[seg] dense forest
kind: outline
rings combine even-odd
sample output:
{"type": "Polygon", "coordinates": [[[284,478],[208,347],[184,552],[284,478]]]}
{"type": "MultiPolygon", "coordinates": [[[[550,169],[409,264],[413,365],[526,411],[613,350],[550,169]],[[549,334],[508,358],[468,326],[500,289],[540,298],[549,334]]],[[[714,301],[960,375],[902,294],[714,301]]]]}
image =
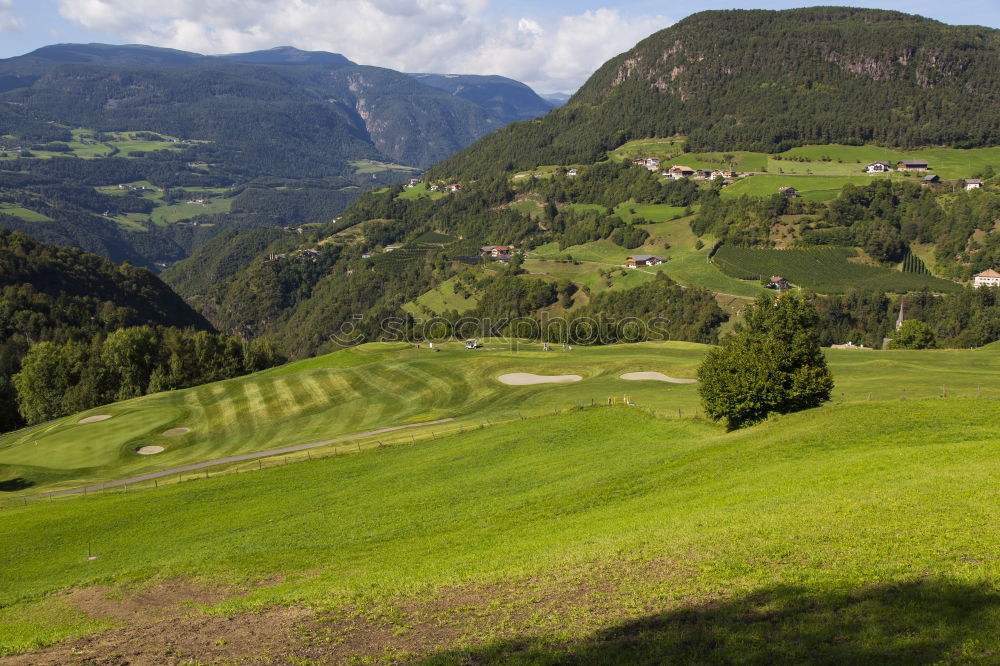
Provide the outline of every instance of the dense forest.
{"type": "Polygon", "coordinates": [[[529,169],[542,164],[590,163],[631,139],[685,135],[688,150],[748,150],[777,153],[805,143],[875,144],[898,147],[937,145],[967,147],[1000,144],[1000,109],[993,98],[1000,85],[1000,31],[983,27],[950,25],[898,12],[840,7],[819,7],[781,11],[743,10],[699,12],[654,35],[602,66],[566,105],[541,118],[508,126],[430,169],[432,178],[480,178],[498,170],[529,169]]]}
{"type": "Polygon", "coordinates": [[[119,265],[80,250],[41,243],[21,233],[0,229],[0,430],[8,430],[32,422],[118,399],[122,396],[198,383],[208,377],[221,378],[274,364],[277,360],[267,341],[251,343],[215,333],[210,324],[149,271],[126,264],[119,265]],[[38,374],[17,376],[26,357],[46,358],[42,366],[60,375],[43,381],[38,374]],[[128,376],[120,375],[108,344],[113,346],[122,359],[130,355],[150,359],[128,376]],[[35,391],[38,386],[55,386],[45,391],[44,408],[29,406],[17,395],[35,391]],[[139,338],[121,331],[140,331],[139,338]]]}

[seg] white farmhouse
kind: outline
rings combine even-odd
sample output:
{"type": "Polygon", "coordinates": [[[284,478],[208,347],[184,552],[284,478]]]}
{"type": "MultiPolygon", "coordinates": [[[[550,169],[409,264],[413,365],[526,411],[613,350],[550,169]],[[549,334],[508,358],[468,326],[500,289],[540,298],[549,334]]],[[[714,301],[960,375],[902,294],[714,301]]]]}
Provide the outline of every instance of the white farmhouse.
{"type": "Polygon", "coordinates": [[[887,173],[892,171],[892,165],[886,162],[880,161],[878,162],[874,162],[868,165],[865,169],[866,172],[870,174],[879,173],[887,173]]]}
{"type": "Polygon", "coordinates": [[[994,270],[990,269],[974,276],[974,288],[987,287],[1000,287],[1000,273],[994,270]]]}

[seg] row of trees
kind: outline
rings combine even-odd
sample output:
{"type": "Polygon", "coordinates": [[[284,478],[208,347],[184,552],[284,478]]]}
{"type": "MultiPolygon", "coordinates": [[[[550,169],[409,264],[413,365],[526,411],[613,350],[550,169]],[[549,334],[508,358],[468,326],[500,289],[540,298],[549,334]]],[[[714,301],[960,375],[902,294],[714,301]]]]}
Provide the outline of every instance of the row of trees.
{"type": "Polygon", "coordinates": [[[897,298],[891,298],[876,289],[855,289],[843,294],[815,298],[814,303],[819,315],[817,330],[821,344],[825,346],[851,341],[855,343],[877,348],[881,345],[884,338],[892,338],[905,347],[915,348],[926,345],[922,342],[898,342],[900,336],[895,327],[902,298],[906,320],[921,322],[920,335],[915,340],[930,340],[930,346],[953,348],[977,347],[1000,340],[1000,289],[984,287],[976,289],[970,287],[954,294],[938,295],[926,291],[913,293],[897,298]]]}
{"type": "Polygon", "coordinates": [[[119,329],[107,335],[97,335],[91,341],[41,342],[33,346],[22,360],[20,371],[12,377],[19,412],[28,424],[34,424],[108,403],[166,390],[177,389],[230,378],[271,367],[280,361],[270,342],[265,337],[249,342],[233,337],[201,331],[142,326],[119,329]]]}

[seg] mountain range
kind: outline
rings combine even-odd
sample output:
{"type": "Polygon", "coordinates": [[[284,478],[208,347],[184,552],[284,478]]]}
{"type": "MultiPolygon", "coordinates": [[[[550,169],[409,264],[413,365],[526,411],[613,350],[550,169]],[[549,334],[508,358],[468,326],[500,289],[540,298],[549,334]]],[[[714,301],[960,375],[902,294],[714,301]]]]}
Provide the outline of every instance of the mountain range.
{"type": "Polygon", "coordinates": [[[298,225],[332,220],[367,187],[401,182],[479,138],[511,122],[542,115],[552,107],[524,84],[501,77],[422,74],[413,75],[354,63],[342,55],[283,47],[251,53],[213,56],[139,45],[59,44],[0,62],[0,226],[31,233],[41,240],[74,245],[112,259],[158,268],[179,260],[217,232],[227,228],[298,225]]]}

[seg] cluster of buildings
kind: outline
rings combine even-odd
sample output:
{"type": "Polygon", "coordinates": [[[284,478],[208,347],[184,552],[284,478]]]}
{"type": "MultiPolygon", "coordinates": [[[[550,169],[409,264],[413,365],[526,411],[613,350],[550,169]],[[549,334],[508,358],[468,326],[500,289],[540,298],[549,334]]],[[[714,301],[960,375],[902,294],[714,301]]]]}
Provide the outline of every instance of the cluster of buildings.
{"type": "Polygon", "coordinates": [[[646,266],[654,266],[662,264],[665,260],[661,257],[655,255],[643,254],[629,256],[626,261],[626,268],[633,269],[646,266]]]}
{"type": "Polygon", "coordinates": [[[516,250],[509,246],[504,246],[492,245],[490,246],[485,246],[480,249],[480,256],[484,258],[505,262],[509,261],[512,255],[516,250]]]}
{"type": "MultiPolygon", "coordinates": [[[[461,191],[464,189],[462,185],[458,183],[453,183],[447,185],[433,184],[429,185],[428,190],[432,192],[444,191],[453,192],[461,191]]],[[[420,184],[422,180],[418,178],[411,178],[403,188],[409,189],[413,188],[420,184]]]]}
{"type": "MultiPolygon", "coordinates": [[[[895,170],[902,172],[925,172],[930,169],[929,164],[926,160],[913,159],[909,160],[900,160],[895,166],[887,162],[879,161],[868,164],[864,169],[864,173],[873,174],[889,173],[895,170]]],[[[963,179],[956,181],[951,181],[962,186],[966,190],[980,189],[983,182],[979,179],[963,179]]],[[[926,175],[922,182],[927,185],[933,185],[941,182],[940,176],[934,174],[926,175]]]]}
{"type": "MultiPolygon", "coordinates": [[[[738,177],[737,173],[731,170],[715,169],[696,169],[683,165],[673,165],[662,171],[663,175],[671,179],[693,178],[698,179],[709,179],[722,178],[726,180],[732,180],[738,177]]],[[[633,164],[645,167],[651,171],[658,172],[661,170],[661,159],[653,157],[634,159],[633,164]]]]}
{"type": "Polygon", "coordinates": [[[871,163],[865,167],[864,171],[869,174],[888,173],[894,170],[905,171],[926,171],[930,168],[928,162],[924,160],[901,160],[895,166],[887,162],[879,161],[871,163]]]}
{"type": "Polygon", "coordinates": [[[129,192],[137,192],[142,193],[147,192],[153,192],[158,191],[154,188],[148,188],[141,185],[135,186],[128,184],[118,184],[118,189],[129,192]]]}

